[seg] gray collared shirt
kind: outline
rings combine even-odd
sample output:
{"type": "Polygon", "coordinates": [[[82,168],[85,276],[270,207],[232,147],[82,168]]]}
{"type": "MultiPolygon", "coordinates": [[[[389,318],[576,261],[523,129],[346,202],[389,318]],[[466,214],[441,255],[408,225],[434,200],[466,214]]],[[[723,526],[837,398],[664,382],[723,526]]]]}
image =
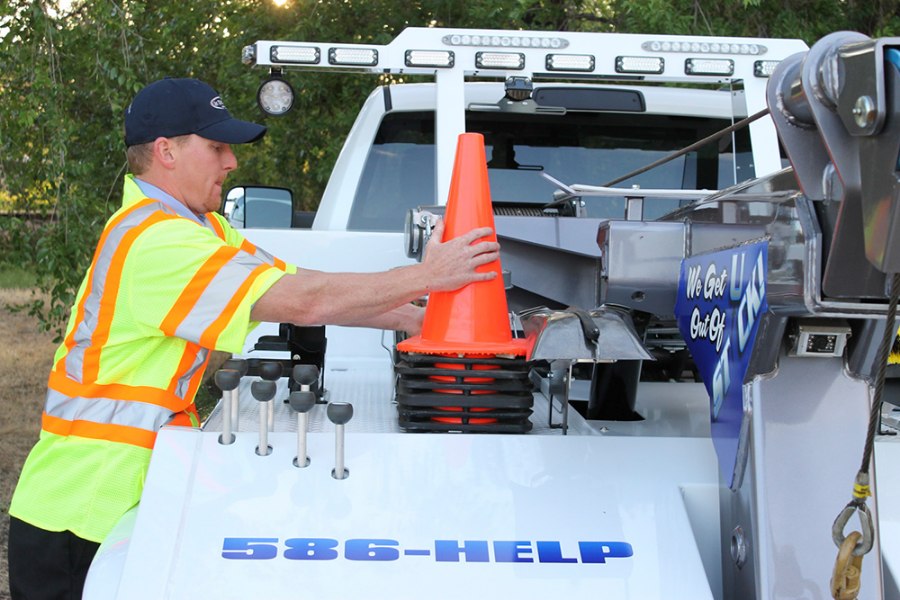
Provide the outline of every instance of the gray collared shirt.
{"type": "Polygon", "coordinates": [[[143,194],[149,198],[157,200],[169,206],[176,214],[190,219],[204,226],[206,222],[205,216],[199,216],[194,213],[185,205],[161,189],[135,176],[134,181],[139,187],[143,194]]]}

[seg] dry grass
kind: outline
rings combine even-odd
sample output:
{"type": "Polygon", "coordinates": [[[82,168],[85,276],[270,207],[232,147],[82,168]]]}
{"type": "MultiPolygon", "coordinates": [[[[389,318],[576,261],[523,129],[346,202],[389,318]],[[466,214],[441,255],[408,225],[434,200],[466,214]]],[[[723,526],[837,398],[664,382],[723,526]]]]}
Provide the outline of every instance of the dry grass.
{"type": "MultiPolygon", "coordinates": [[[[4,308],[8,305],[22,304],[33,299],[31,289],[0,288],[0,381],[0,600],[9,600],[7,547],[8,525],[7,512],[14,487],[25,459],[40,432],[40,416],[43,408],[47,380],[56,346],[52,341],[53,334],[40,331],[37,319],[21,312],[13,313],[4,308]]],[[[207,376],[231,355],[213,352],[207,372],[207,376]]],[[[205,389],[206,403],[203,407],[198,393],[198,408],[202,409],[201,416],[205,417],[216,401],[205,389]]]]}
{"type": "Polygon", "coordinates": [[[31,290],[15,289],[0,289],[0,380],[0,600],[9,600],[8,583],[7,548],[8,521],[7,512],[11,495],[23,463],[40,430],[40,417],[43,406],[46,382],[56,345],[52,343],[52,334],[39,331],[37,320],[22,313],[12,313],[5,309],[6,305],[26,302],[32,298],[31,290]]]}

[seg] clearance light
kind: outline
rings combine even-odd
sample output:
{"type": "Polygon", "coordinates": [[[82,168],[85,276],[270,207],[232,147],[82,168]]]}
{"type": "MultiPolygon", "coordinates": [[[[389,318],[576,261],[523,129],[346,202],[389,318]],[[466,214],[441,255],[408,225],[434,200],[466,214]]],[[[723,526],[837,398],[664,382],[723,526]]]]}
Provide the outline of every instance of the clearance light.
{"type": "Polygon", "coordinates": [[[592,72],[595,68],[595,57],[591,55],[555,54],[548,54],[546,57],[546,69],[549,71],[565,71],[592,72]]]}
{"type": "Polygon", "coordinates": [[[378,52],[376,49],[364,48],[329,48],[329,64],[335,65],[376,66],[378,62],[378,52]]]}
{"type": "Polygon", "coordinates": [[[754,62],[754,76],[763,78],[771,76],[780,61],[768,60],[759,60],[754,62]]]}
{"type": "Polygon", "coordinates": [[[320,61],[320,51],[318,47],[309,47],[276,45],[271,47],[270,54],[270,60],[275,63],[306,64],[318,64],[320,61]]]}
{"type": "Polygon", "coordinates": [[[685,73],[691,75],[719,75],[730,76],[734,74],[734,61],[730,59],[715,59],[693,58],[689,58],[685,60],[685,73]]]}
{"type": "Polygon", "coordinates": [[[687,42],[654,40],[645,42],[641,46],[643,50],[651,52],[680,52],[696,54],[720,54],[743,55],[761,55],[767,53],[767,46],[755,43],[726,43],[702,41],[687,42]]]}
{"type": "Polygon", "coordinates": [[[246,65],[251,65],[255,64],[256,60],[256,44],[252,44],[243,47],[242,52],[242,63],[246,65]]]}
{"type": "Polygon", "coordinates": [[[475,57],[476,67],[480,69],[511,69],[520,70],[524,68],[525,62],[525,55],[521,53],[483,52],[477,52],[475,57]]]}
{"type": "Polygon", "coordinates": [[[405,54],[405,64],[409,67],[426,67],[449,68],[453,67],[455,62],[455,55],[453,51],[412,50],[407,50],[405,54]]]}
{"type": "Polygon", "coordinates": [[[661,57],[617,56],[615,62],[615,69],[617,73],[635,73],[660,74],[664,72],[665,60],[661,57]]]}
{"type": "Polygon", "coordinates": [[[456,46],[470,46],[516,48],[529,48],[562,49],[568,47],[569,43],[566,39],[557,37],[512,36],[504,35],[489,35],[451,34],[443,37],[442,41],[445,45],[456,46]]]}

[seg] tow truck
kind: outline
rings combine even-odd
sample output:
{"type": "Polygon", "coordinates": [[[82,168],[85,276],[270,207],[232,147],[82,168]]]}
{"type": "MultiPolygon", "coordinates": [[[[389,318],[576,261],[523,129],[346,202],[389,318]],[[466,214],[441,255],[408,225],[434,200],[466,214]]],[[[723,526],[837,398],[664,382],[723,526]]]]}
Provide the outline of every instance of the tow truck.
{"type": "Polygon", "coordinates": [[[892,369],[887,365],[897,300],[900,41],[840,31],[809,48],[799,40],[595,33],[408,28],[387,45],[261,40],[243,50],[243,61],[265,75],[257,97],[266,112],[283,116],[293,105],[291,79],[305,71],[366,72],[378,76],[430,76],[433,83],[382,84],[371,93],[350,131],[310,228],[298,226],[289,190],[247,185],[229,194],[248,239],[286,261],[321,270],[375,271],[418,260],[437,216],[449,217],[460,136],[481,135],[504,277],[501,320],[525,355],[452,353],[426,360],[400,335],[376,330],[264,324],[216,377],[223,399],[199,431],[165,427],[159,435],[141,502],[104,542],[89,574],[84,598],[461,598],[466,596],[653,599],[900,598],[900,448],[892,369]],[[428,395],[447,394],[429,404],[410,391],[423,381],[428,395]]]}

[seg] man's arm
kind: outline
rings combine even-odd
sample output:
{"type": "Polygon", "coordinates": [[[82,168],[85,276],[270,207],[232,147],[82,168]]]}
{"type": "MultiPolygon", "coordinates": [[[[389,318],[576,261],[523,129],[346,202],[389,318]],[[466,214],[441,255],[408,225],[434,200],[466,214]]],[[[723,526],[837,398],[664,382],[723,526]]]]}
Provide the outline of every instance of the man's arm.
{"type": "Polygon", "coordinates": [[[473,282],[493,279],[496,275],[495,271],[477,272],[476,268],[499,259],[499,243],[488,241],[476,241],[494,233],[490,228],[478,228],[446,242],[440,242],[444,227],[442,220],[435,228],[428,244],[423,262],[378,273],[330,273],[301,269],[294,275],[285,275],[256,302],[250,316],[255,321],[290,322],[299,325],[319,325],[323,324],[376,326],[391,318],[386,314],[432,291],[451,291],[473,282]]]}
{"type": "Polygon", "coordinates": [[[403,331],[412,336],[420,334],[424,317],[425,308],[408,303],[397,308],[362,322],[348,323],[348,326],[368,327],[388,330],[403,331]]]}

